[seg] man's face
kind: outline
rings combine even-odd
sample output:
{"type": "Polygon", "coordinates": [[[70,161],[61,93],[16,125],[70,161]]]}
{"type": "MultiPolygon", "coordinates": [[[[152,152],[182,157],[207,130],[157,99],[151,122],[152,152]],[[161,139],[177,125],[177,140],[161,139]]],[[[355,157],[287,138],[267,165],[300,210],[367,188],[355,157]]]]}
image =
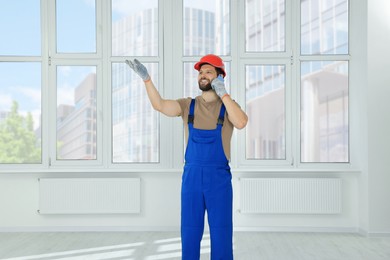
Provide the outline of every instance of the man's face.
{"type": "Polygon", "coordinates": [[[215,67],[212,67],[214,66],[207,64],[203,64],[205,65],[202,65],[199,71],[198,78],[198,82],[200,90],[204,91],[208,91],[212,89],[211,84],[212,80],[216,78],[217,77],[217,73],[215,67]]]}

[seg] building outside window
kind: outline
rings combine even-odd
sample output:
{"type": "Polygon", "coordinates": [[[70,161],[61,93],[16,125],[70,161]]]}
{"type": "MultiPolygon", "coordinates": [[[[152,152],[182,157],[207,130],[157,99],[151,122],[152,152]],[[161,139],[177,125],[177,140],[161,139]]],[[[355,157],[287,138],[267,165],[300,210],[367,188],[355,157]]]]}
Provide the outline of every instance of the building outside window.
{"type": "MultiPolygon", "coordinates": [[[[170,150],[162,145],[161,116],[151,107],[142,82],[127,66],[123,61],[128,58],[137,57],[146,65],[156,86],[162,91],[175,87],[164,85],[163,78],[164,47],[162,43],[164,28],[161,24],[162,1],[153,0],[139,6],[135,0],[127,2],[112,0],[110,13],[111,17],[110,26],[101,27],[102,17],[98,12],[107,12],[98,0],[86,2],[55,0],[55,25],[51,30],[55,32],[49,43],[42,42],[40,0],[28,0],[29,8],[22,8],[18,2],[5,2],[0,13],[10,26],[0,26],[0,33],[5,36],[0,47],[0,156],[1,164],[42,164],[42,103],[48,102],[49,106],[55,106],[56,120],[54,128],[55,138],[50,140],[49,146],[55,147],[55,161],[99,161],[100,137],[110,139],[111,155],[109,161],[114,164],[132,163],[161,164],[161,154],[170,150]],[[102,111],[108,109],[111,116],[111,123],[104,120],[103,124],[111,124],[110,134],[98,127],[102,111]],[[110,107],[102,103],[103,88],[111,88],[110,107]],[[111,33],[111,39],[102,39],[97,28],[102,28],[111,33]],[[28,149],[11,150],[23,139],[28,149]],[[30,36],[28,47],[16,31],[30,36]],[[18,130],[19,135],[11,135],[10,126],[18,130]],[[110,80],[108,87],[101,79],[108,76],[110,80]],[[46,62],[55,69],[42,73],[47,67],[46,62]],[[48,97],[42,93],[42,89],[50,89],[48,97]],[[54,52],[42,51],[42,44],[54,52]],[[11,14],[23,12],[17,19],[11,14]],[[56,85],[55,92],[51,85],[54,81],[56,85]],[[51,102],[41,97],[56,100],[51,102]]],[[[182,61],[183,81],[181,85],[183,96],[195,96],[199,94],[193,64],[202,56],[209,53],[215,53],[224,59],[228,76],[226,80],[228,91],[237,94],[250,119],[243,139],[238,139],[237,147],[244,146],[244,160],[261,164],[265,161],[289,161],[289,154],[300,158],[300,163],[348,163],[350,155],[349,112],[349,4],[348,0],[333,1],[305,0],[300,1],[300,24],[291,28],[300,28],[299,43],[290,58],[291,33],[287,31],[292,5],[284,0],[246,0],[243,4],[244,16],[245,31],[241,34],[235,24],[231,23],[233,17],[240,17],[234,1],[220,0],[211,2],[182,0],[182,61]],[[291,119],[290,104],[298,105],[298,123],[291,119]],[[291,138],[298,138],[299,155],[293,151],[291,138]],[[291,71],[296,72],[301,76],[298,84],[292,83],[291,71]],[[299,136],[290,136],[292,127],[299,127],[299,136]],[[241,35],[245,38],[233,39],[232,35],[241,35]],[[292,95],[294,88],[299,94],[299,98],[292,95]],[[237,50],[241,45],[245,49],[237,50]]]]}

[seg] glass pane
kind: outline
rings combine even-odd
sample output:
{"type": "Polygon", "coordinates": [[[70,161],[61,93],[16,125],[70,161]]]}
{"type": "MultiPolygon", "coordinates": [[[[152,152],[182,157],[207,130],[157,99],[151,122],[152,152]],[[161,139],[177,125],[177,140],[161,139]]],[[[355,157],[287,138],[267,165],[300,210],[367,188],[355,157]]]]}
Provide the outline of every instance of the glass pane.
{"type": "Polygon", "coordinates": [[[285,106],[285,86],[286,78],[284,65],[248,65],[246,68],[246,111],[250,119],[246,128],[246,159],[269,159],[273,160],[282,159],[286,159],[285,106]]]}
{"type": "Polygon", "coordinates": [[[77,160],[87,160],[96,159],[97,114],[96,111],[97,107],[96,96],[97,87],[96,78],[96,66],[58,66],[57,69],[57,159],[62,160],[72,159],[77,160]]]}
{"type": "Polygon", "coordinates": [[[158,22],[158,0],[145,0],[141,1],[137,0],[129,0],[125,1],[121,0],[112,0],[112,56],[158,56],[158,33],[159,29],[158,22]]]}
{"type": "MultiPolygon", "coordinates": [[[[112,159],[114,163],[158,163],[160,150],[159,145],[159,113],[154,110],[148,98],[143,81],[124,63],[114,63],[112,66],[112,121],[113,157],[112,159]]],[[[147,68],[156,86],[158,86],[158,63],[143,63],[147,68]]]]}
{"type": "Polygon", "coordinates": [[[40,18],[40,0],[30,0],[18,1],[0,0],[0,33],[1,37],[0,44],[0,55],[35,56],[40,56],[41,52],[41,41],[40,18]]]}
{"type": "MultiPolygon", "coordinates": [[[[199,72],[198,71],[194,69],[194,63],[191,63],[187,62],[185,63],[184,64],[184,93],[183,97],[190,97],[194,98],[197,96],[202,94],[202,92],[199,88],[198,81],[198,76],[199,72]]],[[[225,84],[227,92],[230,93],[230,81],[229,77],[230,73],[230,62],[224,62],[225,66],[225,70],[227,75],[225,78],[225,84]]]]}
{"type": "Polygon", "coordinates": [[[349,102],[348,77],[348,61],[326,61],[315,61],[311,62],[301,62],[301,162],[349,162],[349,113],[348,106],[349,102]]]}
{"type": "Polygon", "coordinates": [[[219,55],[229,55],[231,51],[230,48],[230,0],[220,0],[216,1],[200,0],[196,1],[190,0],[184,0],[183,3],[183,20],[183,38],[184,56],[196,56],[205,55],[211,53],[219,55]]]}
{"type": "Polygon", "coordinates": [[[0,163],[41,163],[41,64],[30,62],[0,62],[0,163]]]}
{"type": "Polygon", "coordinates": [[[285,51],[285,0],[246,0],[245,4],[246,18],[246,52],[281,52],[285,51]]]}
{"type": "Polygon", "coordinates": [[[96,53],[96,14],[95,1],[65,0],[56,0],[57,48],[57,53],[96,53]]]}
{"type": "Polygon", "coordinates": [[[301,0],[301,53],[305,55],[316,54],[348,54],[348,29],[349,23],[348,21],[349,13],[348,9],[349,5],[349,0],[328,1],[314,0],[301,0]]]}

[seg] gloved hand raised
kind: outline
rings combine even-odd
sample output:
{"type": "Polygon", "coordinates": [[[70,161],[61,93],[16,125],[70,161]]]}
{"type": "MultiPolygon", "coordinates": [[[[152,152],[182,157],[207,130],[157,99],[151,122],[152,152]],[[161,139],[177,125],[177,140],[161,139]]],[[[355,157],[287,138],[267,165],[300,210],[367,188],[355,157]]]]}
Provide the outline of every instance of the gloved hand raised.
{"type": "Polygon", "coordinates": [[[125,61],[128,66],[132,69],[134,70],[134,72],[140,76],[144,82],[145,82],[150,80],[150,76],[145,66],[140,62],[136,59],[133,60],[135,61],[127,60],[125,61]]]}
{"type": "Polygon", "coordinates": [[[225,88],[224,79],[221,74],[218,77],[214,79],[211,83],[212,88],[221,99],[226,95],[228,95],[228,94],[225,88]]]}

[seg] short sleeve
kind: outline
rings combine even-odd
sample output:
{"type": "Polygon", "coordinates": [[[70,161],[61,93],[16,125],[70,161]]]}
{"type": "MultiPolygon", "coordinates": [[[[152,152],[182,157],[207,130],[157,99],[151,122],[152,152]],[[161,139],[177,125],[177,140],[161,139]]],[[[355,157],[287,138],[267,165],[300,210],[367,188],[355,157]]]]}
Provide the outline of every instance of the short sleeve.
{"type": "Polygon", "coordinates": [[[183,119],[184,117],[184,116],[188,115],[189,105],[192,99],[193,98],[187,97],[189,98],[183,98],[177,99],[177,101],[179,104],[181,108],[181,115],[180,115],[183,119]]]}

